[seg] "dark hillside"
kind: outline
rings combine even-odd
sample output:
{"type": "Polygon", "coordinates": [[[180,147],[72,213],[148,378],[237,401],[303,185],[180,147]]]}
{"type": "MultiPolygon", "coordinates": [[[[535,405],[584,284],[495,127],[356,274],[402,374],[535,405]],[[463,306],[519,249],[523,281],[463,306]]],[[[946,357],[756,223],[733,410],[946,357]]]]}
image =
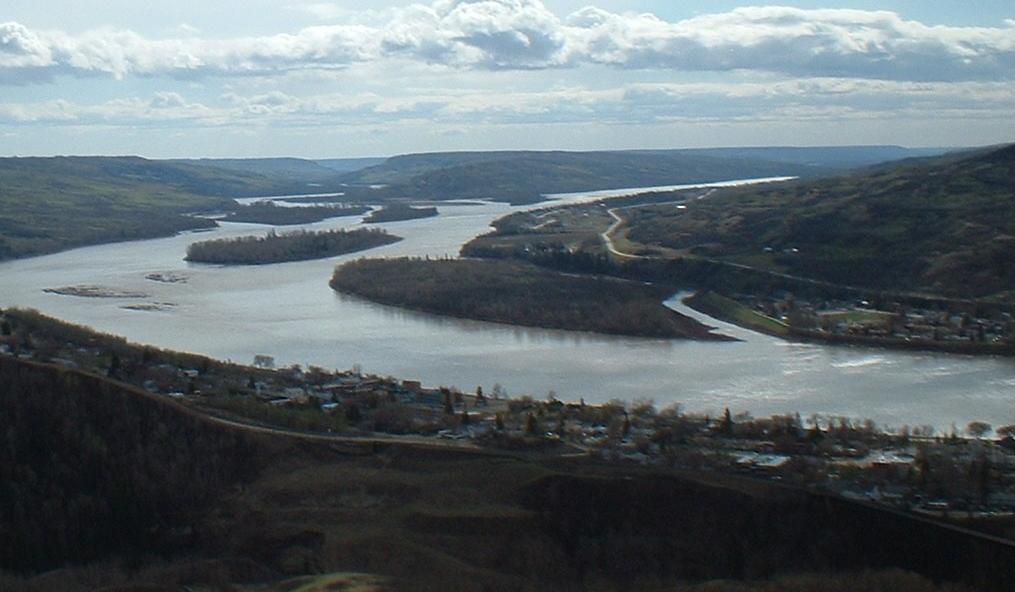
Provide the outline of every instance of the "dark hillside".
{"type": "Polygon", "coordinates": [[[677,589],[681,585],[719,578],[744,582],[701,584],[695,591],[747,590],[917,592],[970,590],[948,584],[939,588],[926,578],[969,585],[982,592],[1002,592],[1015,575],[1015,549],[1011,544],[913,518],[768,483],[706,473],[680,473],[610,464],[588,458],[548,460],[480,450],[445,450],[363,440],[361,444],[317,442],[284,436],[248,437],[210,423],[178,405],[102,378],[0,355],[0,434],[0,566],[39,574],[26,580],[0,573],[3,590],[200,590],[275,591],[343,589],[324,586],[355,573],[377,574],[386,585],[368,589],[493,591],[677,589]],[[70,562],[85,565],[37,573],[70,562]],[[778,578],[779,587],[763,587],[769,577],[778,578]],[[856,588],[832,587],[856,581],[856,588]]]}
{"type": "Polygon", "coordinates": [[[532,484],[522,492],[523,505],[539,512],[541,522],[556,535],[578,580],[602,573],[617,582],[729,579],[760,580],[787,573],[842,573],[854,570],[900,568],[921,573],[939,581],[965,582],[979,590],[1001,590],[1015,575],[1015,545],[969,535],[956,530],[863,505],[771,485],[747,486],[730,481],[728,488],[691,480],[646,474],[623,479],[595,477],[551,476],[532,484]]]}
{"type": "Polygon", "coordinates": [[[22,572],[46,570],[70,562],[88,561],[113,555],[139,556],[178,550],[192,544],[191,528],[225,491],[255,474],[258,446],[246,435],[207,423],[177,405],[102,378],[0,356],[0,434],[5,435],[0,451],[0,538],[0,568],[22,572]]]}

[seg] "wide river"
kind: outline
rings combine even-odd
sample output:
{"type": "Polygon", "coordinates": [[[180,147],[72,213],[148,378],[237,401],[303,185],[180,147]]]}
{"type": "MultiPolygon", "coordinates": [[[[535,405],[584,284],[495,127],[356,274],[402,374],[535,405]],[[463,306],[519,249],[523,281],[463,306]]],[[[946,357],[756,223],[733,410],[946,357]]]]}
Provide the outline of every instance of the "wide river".
{"type": "MultiPolygon", "coordinates": [[[[194,241],[266,232],[262,225],[228,223],[215,230],[158,239],[95,246],[0,264],[0,306],[32,307],[56,317],[157,346],[250,363],[256,354],[274,355],[278,365],[302,364],[347,370],[358,363],[365,372],[420,380],[429,385],[455,385],[465,390],[501,384],[510,395],[530,394],[542,398],[551,390],[565,400],[653,399],[658,407],[678,403],[687,410],[717,413],[724,407],[758,416],[789,412],[870,418],[889,426],[929,424],[943,430],[976,419],[998,426],[1015,423],[1015,360],[787,342],[733,327],[684,308],[674,296],[667,304],[744,341],[731,343],[625,338],[526,328],[444,318],[401,310],[334,293],[327,284],[335,265],[357,257],[456,256],[462,243],[487,230],[491,221],[519,208],[485,202],[480,205],[439,205],[440,217],[378,225],[406,240],[367,252],[324,260],[246,267],[223,267],[183,262],[186,246],[194,241]],[[46,293],[44,289],[85,285],[134,294],[126,297],[92,298],[46,293]],[[168,282],[145,278],[152,273],[168,274],[182,281],[168,282]],[[155,304],[157,310],[130,310],[124,306],[155,304]]],[[[302,229],[359,228],[360,218],[335,218],[302,229]]],[[[560,196],[561,201],[587,200],[602,194],[560,196]]]]}

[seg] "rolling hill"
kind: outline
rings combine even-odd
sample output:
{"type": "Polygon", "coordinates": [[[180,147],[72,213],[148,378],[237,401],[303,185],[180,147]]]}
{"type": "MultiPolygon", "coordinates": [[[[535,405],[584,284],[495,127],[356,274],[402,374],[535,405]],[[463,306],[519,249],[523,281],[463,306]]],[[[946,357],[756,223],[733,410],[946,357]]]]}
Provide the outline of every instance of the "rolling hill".
{"type": "Polygon", "coordinates": [[[394,157],[377,166],[367,168],[345,176],[344,180],[351,184],[387,184],[380,193],[389,197],[438,199],[484,198],[515,203],[539,202],[544,194],[718,181],[733,179],[778,176],[814,176],[831,173],[831,169],[811,165],[746,158],[709,156],[682,152],[626,152],[498,152],[422,154],[394,157]]]}
{"type": "Polygon", "coordinates": [[[182,215],[186,213],[235,207],[231,197],[265,195],[292,191],[292,183],[250,173],[168,161],[154,161],[136,157],[57,157],[53,158],[0,158],[0,259],[46,253],[82,245],[168,235],[182,230],[214,226],[214,222],[182,215]]]}
{"type": "Polygon", "coordinates": [[[679,210],[662,206],[645,208],[632,216],[629,239],[762,268],[853,286],[934,293],[946,296],[1011,300],[1015,294],[1015,145],[1011,145],[880,165],[848,175],[819,180],[802,180],[770,187],[727,191],[679,210]]]}
{"type": "Polygon", "coordinates": [[[290,182],[297,186],[302,185],[308,193],[316,188],[313,184],[325,184],[337,186],[333,179],[341,173],[335,169],[314,161],[297,158],[251,158],[247,159],[207,158],[205,159],[177,159],[165,162],[171,162],[260,175],[286,182],[290,182]]]}

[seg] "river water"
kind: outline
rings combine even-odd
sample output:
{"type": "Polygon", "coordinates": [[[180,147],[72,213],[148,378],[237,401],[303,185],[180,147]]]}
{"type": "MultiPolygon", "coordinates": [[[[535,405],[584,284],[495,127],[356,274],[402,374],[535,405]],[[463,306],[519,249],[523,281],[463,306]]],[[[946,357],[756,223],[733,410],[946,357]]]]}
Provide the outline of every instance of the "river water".
{"type": "MultiPolygon", "coordinates": [[[[363,256],[455,256],[463,243],[486,230],[492,220],[519,209],[491,202],[480,205],[440,205],[438,217],[376,225],[406,239],[398,243],[356,254],[322,260],[247,267],[224,267],[183,262],[187,244],[200,240],[264,233],[269,226],[227,223],[217,229],[158,239],[95,246],[0,264],[0,306],[32,307],[50,315],[149,344],[250,364],[256,354],[273,355],[279,365],[301,364],[346,370],[358,363],[365,372],[419,380],[428,385],[454,385],[466,390],[500,384],[511,394],[544,397],[551,390],[564,400],[652,399],[660,407],[678,402],[686,410],[718,413],[725,407],[757,416],[789,412],[871,418],[887,426],[928,424],[942,429],[976,419],[998,426],[1015,422],[1015,360],[786,342],[703,317],[672,298],[666,304],[744,340],[734,343],[628,338],[526,328],[446,318],[394,309],[335,293],[327,286],[334,265],[363,256]],[[120,292],[143,293],[145,297],[90,298],[46,293],[44,289],[78,285],[98,286],[120,292]],[[182,282],[153,281],[145,276],[159,272],[182,282]],[[127,310],[130,305],[157,305],[158,310],[127,310]]],[[[360,227],[360,218],[337,218],[295,228],[323,229],[360,227]]],[[[597,193],[556,197],[569,202],[594,199],[597,193]]]]}

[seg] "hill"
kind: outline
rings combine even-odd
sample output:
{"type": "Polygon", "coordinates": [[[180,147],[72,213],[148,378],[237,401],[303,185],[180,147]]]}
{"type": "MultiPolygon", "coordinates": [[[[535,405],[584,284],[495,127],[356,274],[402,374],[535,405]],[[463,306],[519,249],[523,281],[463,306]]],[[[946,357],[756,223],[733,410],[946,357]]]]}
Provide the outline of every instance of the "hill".
{"type": "Polygon", "coordinates": [[[291,182],[246,172],[227,170],[182,162],[156,161],[135,157],[57,157],[53,158],[0,158],[0,259],[40,254],[83,245],[170,235],[183,230],[212,227],[214,222],[182,214],[235,208],[232,197],[290,193],[297,187],[291,182]]]}
{"type": "Polygon", "coordinates": [[[381,157],[363,157],[361,158],[343,158],[317,159],[313,161],[319,165],[339,173],[347,173],[354,172],[369,167],[379,165],[388,159],[381,157]]]}
{"type": "Polygon", "coordinates": [[[864,167],[886,162],[906,159],[941,155],[949,151],[944,148],[908,148],[897,146],[874,145],[872,146],[834,146],[800,147],[787,146],[726,148],[689,149],[682,152],[718,157],[750,158],[775,162],[782,162],[841,169],[850,169],[864,167]]]}
{"type": "Polygon", "coordinates": [[[626,152],[522,152],[444,153],[394,157],[382,164],[344,176],[346,182],[354,184],[388,184],[380,193],[393,197],[432,199],[484,198],[515,203],[539,202],[544,194],[718,181],[734,179],[780,176],[814,176],[828,173],[829,169],[812,165],[723,156],[719,157],[682,152],[626,152]]]}
{"type": "Polygon", "coordinates": [[[284,435],[259,434],[217,424],[167,400],[101,377],[8,357],[0,357],[0,375],[8,386],[0,394],[5,445],[0,448],[0,530],[0,567],[25,577],[0,573],[3,590],[325,590],[351,572],[374,574],[386,590],[528,591],[533,590],[852,590],[868,592],[952,592],[971,588],[947,583],[938,588],[930,581],[959,582],[990,592],[1005,590],[1015,570],[1015,549],[1008,543],[914,518],[774,484],[707,473],[613,465],[587,458],[556,462],[479,450],[426,449],[394,443],[341,444],[284,435]],[[718,578],[744,581],[691,585],[718,578]],[[780,575],[778,587],[763,582],[780,575]],[[824,575],[785,576],[803,572],[824,575]]]}
{"type": "Polygon", "coordinates": [[[180,406],[103,378],[5,357],[0,357],[0,430],[7,436],[0,452],[0,523],[0,568],[39,571],[63,565],[67,561],[88,561],[116,554],[142,555],[147,553],[179,551],[192,542],[187,532],[215,499],[256,472],[258,445],[243,433],[210,424],[180,406]]]}
{"type": "Polygon", "coordinates": [[[726,191],[677,209],[661,205],[630,211],[628,239],[641,243],[810,278],[866,288],[919,291],[953,297],[1015,299],[1015,145],[934,157],[914,159],[875,167],[844,176],[818,180],[804,180],[772,186],[726,191]]]}
{"type": "MultiPolygon", "coordinates": [[[[296,158],[255,158],[241,159],[207,158],[205,159],[176,159],[166,162],[172,162],[254,174],[277,178],[294,182],[294,185],[303,184],[307,193],[315,189],[319,189],[319,185],[331,181],[338,176],[340,171],[315,161],[296,158]]],[[[328,188],[338,186],[338,183],[330,183],[328,188]]]]}

